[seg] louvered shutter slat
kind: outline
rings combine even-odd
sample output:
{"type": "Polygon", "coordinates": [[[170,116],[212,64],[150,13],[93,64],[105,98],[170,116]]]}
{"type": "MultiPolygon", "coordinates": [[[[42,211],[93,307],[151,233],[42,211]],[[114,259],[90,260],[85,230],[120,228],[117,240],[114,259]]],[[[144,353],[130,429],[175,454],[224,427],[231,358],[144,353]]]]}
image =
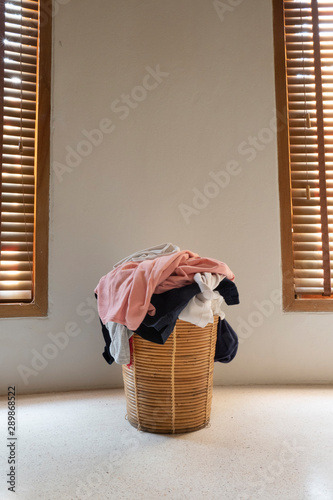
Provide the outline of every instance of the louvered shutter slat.
{"type": "Polygon", "coordinates": [[[324,293],[324,273],[332,282],[328,269],[333,267],[328,252],[333,252],[333,69],[333,2],[319,0],[315,3],[310,0],[302,2],[295,2],[284,0],[284,15],[288,109],[291,196],[292,210],[292,231],[295,293],[303,296],[324,293]],[[324,230],[327,222],[327,234],[324,230]],[[311,198],[308,199],[309,189],[311,198]]]}
{"type": "Polygon", "coordinates": [[[0,302],[30,302],[33,297],[33,262],[35,177],[34,179],[36,110],[38,26],[38,1],[23,1],[5,2],[4,30],[3,93],[2,131],[3,129],[1,191],[1,248],[0,271],[0,302]]]}

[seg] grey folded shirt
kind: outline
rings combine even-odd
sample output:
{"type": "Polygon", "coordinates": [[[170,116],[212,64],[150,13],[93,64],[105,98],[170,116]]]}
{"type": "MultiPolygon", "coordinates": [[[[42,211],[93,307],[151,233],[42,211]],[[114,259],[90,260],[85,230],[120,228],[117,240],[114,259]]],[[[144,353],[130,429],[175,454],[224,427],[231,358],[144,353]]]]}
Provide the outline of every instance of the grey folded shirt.
{"type": "Polygon", "coordinates": [[[111,340],[110,349],[110,353],[116,363],[121,364],[130,364],[130,353],[129,340],[134,333],[131,331],[124,325],[112,322],[108,322],[106,326],[109,332],[111,340]]]}
{"type": "Polygon", "coordinates": [[[171,243],[165,243],[141,250],[140,250],[128,256],[116,263],[113,267],[114,269],[120,265],[130,261],[137,262],[147,260],[151,260],[161,256],[168,255],[181,251],[179,247],[174,245],[171,243]]]}

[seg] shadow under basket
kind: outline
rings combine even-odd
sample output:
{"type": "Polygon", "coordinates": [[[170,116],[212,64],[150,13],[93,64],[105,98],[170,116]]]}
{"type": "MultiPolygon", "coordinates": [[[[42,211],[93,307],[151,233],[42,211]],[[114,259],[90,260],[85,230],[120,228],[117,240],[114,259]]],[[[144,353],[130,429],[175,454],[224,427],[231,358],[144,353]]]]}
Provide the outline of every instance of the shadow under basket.
{"type": "Polygon", "coordinates": [[[133,335],[133,353],[131,366],[123,365],[122,369],[127,405],[127,414],[130,424],[140,430],[155,433],[181,433],[192,432],[203,428],[208,425],[211,411],[214,361],[218,316],[214,316],[214,323],[201,328],[181,320],[177,320],[174,330],[164,345],[157,344],[144,340],[138,335],[133,335]]]}

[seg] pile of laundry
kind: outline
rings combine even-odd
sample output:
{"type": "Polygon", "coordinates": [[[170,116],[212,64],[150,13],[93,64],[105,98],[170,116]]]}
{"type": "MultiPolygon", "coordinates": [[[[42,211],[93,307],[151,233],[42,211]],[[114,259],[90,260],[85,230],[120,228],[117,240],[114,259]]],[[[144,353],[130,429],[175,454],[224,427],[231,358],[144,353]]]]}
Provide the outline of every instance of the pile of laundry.
{"type": "Polygon", "coordinates": [[[223,305],[239,304],[238,290],[234,282],[234,274],[226,264],[214,259],[202,257],[188,250],[181,250],[170,242],[139,251],[123,259],[113,266],[112,270],[101,278],[96,288],[95,292],[105,345],[103,356],[108,363],[129,364],[131,359],[130,339],[135,333],[148,341],[163,345],[174,329],[177,318],[201,327],[213,322],[214,315],[219,315],[215,356],[214,360],[225,363],[229,362],[235,357],[238,347],[238,336],[226,320],[223,305]]]}

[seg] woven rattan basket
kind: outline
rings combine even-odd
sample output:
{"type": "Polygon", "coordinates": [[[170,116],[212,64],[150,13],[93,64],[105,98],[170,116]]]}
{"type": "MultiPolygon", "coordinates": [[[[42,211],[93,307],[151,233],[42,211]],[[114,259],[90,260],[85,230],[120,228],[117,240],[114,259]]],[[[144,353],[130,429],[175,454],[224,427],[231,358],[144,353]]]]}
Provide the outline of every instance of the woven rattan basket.
{"type": "Polygon", "coordinates": [[[133,335],[133,358],[131,367],[123,365],[123,375],[127,405],[127,413],[129,422],[138,429],[154,433],[182,433],[196,431],[206,426],[209,422],[211,409],[214,359],[218,316],[215,316],[213,324],[209,324],[203,328],[198,327],[184,321],[177,320],[175,328],[165,344],[161,345],[144,340],[138,335],[133,335]]]}

